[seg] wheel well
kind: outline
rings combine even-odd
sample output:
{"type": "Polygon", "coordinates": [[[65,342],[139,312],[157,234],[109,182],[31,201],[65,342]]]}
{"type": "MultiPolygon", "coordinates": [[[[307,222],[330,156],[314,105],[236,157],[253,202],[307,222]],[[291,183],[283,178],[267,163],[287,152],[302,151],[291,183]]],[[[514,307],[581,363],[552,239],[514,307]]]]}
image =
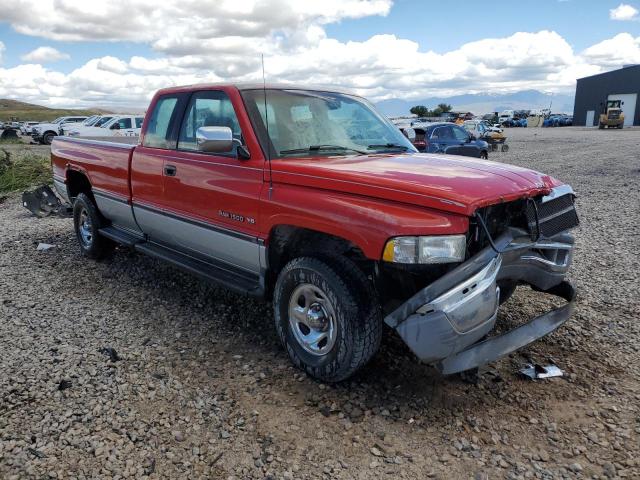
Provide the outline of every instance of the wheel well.
{"type": "Polygon", "coordinates": [[[67,175],[66,182],[68,194],[71,201],[81,193],[86,193],[93,201],[94,199],[91,188],[91,184],[89,180],[86,175],[80,172],[73,170],[68,170],[67,175]]]}
{"type": "Polygon", "coordinates": [[[41,135],[44,136],[50,133],[54,134],[54,136],[56,136],[59,134],[53,130],[47,130],[41,135]]]}
{"type": "Polygon", "coordinates": [[[270,292],[280,271],[292,259],[303,256],[319,257],[323,258],[341,256],[348,258],[358,265],[366,275],[372,274],[375,262],[366,258],[361,249],[356,245],[346,239],[322,232],[289,225],[280,225],[273,228],[270,233],[267,253],[269,269],[267,280],[267,291],[270,292]]]}

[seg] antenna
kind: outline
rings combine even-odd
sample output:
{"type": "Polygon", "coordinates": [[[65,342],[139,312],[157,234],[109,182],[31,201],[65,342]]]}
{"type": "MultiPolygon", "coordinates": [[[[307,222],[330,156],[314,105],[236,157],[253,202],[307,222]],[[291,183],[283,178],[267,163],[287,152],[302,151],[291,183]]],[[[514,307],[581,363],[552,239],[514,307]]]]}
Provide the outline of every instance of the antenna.
{"type": "Polygon", "coordinates": [[[271,164],[271,140],[269,134],[268,110],[267,105],[266,81],[265,78],[264,54],[261,54],[262,73],[263,79],[263,95],[265,115],[265,123],[267,135],[267,139],[266,150],[269,172],[269,198],[271,199],[272,192],[273,188],[272,171],[271,164]]]}

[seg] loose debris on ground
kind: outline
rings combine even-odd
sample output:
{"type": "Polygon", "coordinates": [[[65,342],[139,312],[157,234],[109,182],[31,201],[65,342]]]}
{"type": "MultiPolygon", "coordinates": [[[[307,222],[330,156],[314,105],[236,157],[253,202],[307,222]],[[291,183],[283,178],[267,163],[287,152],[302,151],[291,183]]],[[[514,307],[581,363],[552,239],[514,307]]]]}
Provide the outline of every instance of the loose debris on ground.
{"type": "MultiPolygon", "coordinates": [[[[510,152],[493,154],[491,159],[535,168],[571,183],[579,194],[577,204],[581,218],[572,278],[579,290],[576,311],[570,322],[554,334],[478,373],[476,384],[439,376],[432,368],[418,364],[400,341],[389,335],[372,363],[352,380],[335,386],[318,383],[291,367],[274,334],[270,306],[213,287],[147,257],[121,249],[99,264],[80,258],[70,219],[56,217],[34,218],[21,205],[19,195],[11,195],[0,206],[0,478],[229,478],[233,479],[510,478],[640,478],[640,373],[640,294],[640,211],[639,130],[608,131],[564,129],[509,129],[510,152]],[[556,364],[566,373],[563,377],[536,381],[523,380],[517,371],[527,363],[556,364]],[[57,245],[46,253],[34,251],[39,242],[57,245]]],[[[550,307],[527,289],[521,287],[501,311],[499,322],[507,329],[550,307]]]]}

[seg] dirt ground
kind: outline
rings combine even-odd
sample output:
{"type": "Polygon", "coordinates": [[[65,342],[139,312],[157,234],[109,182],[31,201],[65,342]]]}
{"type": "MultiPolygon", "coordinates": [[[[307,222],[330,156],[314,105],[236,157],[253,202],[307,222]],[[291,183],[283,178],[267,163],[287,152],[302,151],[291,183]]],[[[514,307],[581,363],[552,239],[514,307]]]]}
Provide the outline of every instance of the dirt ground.
{"type": "MultiPolygon", "coordinates": [[[[564,328],[483,370],[477,385],[439,376],[433,368],[420,364],[395,336],[388,334],[374,360],[352,380],[334,386],[317,383],[292,367],[275,337],[270,306],[208,285],[147,257],[122,249],[98,264],[80,257],[69,218],[32,218],[14,194],[0,202],[0,478],[269,478],[273,479],[640,478],[640,279],[640,130],[604,131],[576,128],[508,129],[510,152],[492,154],[490,159],[540,170],[570,183],[579,195],[577,202],[581,222],[571,277],[579,290],[576,311],[564,328]],[[565,377],[533,382],[520,378],[516,372],[529,360],[544,363],[553,361],[565,371],[565,377]],[[39,241],[56,245],[48,251],[36,251],[39,241]]],[[[501,309],[499,321],[504,327],[519,324],[550,307],[533,292],[523,287],[501,309]]]]}

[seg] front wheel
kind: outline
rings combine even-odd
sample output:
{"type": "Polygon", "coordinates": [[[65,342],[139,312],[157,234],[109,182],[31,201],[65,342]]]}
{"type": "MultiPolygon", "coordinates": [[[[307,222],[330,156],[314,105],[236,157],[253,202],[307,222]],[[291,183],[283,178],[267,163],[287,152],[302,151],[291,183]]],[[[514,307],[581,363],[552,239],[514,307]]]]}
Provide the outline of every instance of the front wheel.
{"type": "Polygon", "coordinates": [[[43,139],[43,144],[47,145],[51,145],[52,142],[54,137],[55,137],[55,134],[51,132],[48,132],[44,134],[43,139]]]}
{"type": "Polygon", "coordinates": [[[348,378],[369,361],[379,348],[382,334],[382,315],[378,300],[371,283],[354,263],[344,258],[320,259],[308,257],[301,257],[290,261],[279,274],[274,291],[274,310],[276,330],[281,341],[293,363],[311,376],[323,381],[337,382],[348,378]]]}

